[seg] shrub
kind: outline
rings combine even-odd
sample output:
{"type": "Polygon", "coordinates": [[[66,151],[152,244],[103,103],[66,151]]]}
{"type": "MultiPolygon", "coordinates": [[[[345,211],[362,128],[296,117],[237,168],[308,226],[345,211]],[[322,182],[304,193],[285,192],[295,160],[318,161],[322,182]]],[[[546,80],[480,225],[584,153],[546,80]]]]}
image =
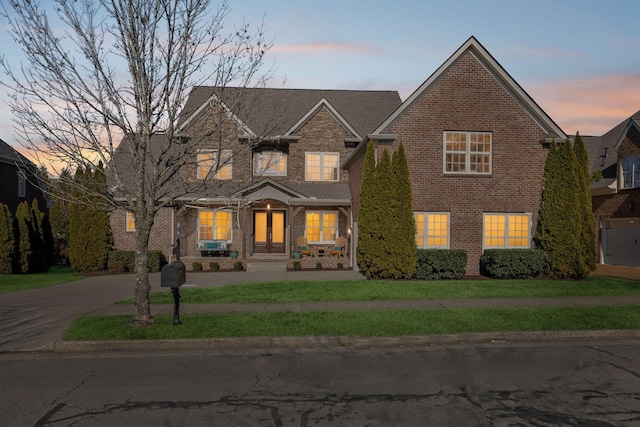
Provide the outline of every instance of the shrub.
{"type": "Polygon", "coordinates": [[[14,227],[14,219],[8,207],[4,204],[0,204],[0,274],[12,274],[16,243],[14,227]]]}
{"type": "Polygon", "coordinates": [[[343,269],[344,265],[343,263],[337,263],[337,268],[339,269],[343,269]]]}
{"type": "Polygon", "coordinates": [[[233,268],[238,271],[243,270],[243,265],[242,261],[235,261],[233,264],[233,268]]]}
{"type": "Polygon", "coordinates": [[[464,250],[444,249],[417,249],[417,266],[413,278],[422,280],[427,279],[431,280],[450,279],[459,279],[463,277],[466,271],[467,254],[464,250]]]}
{"type": "MultiPolygon", "coordinates": [[[[118,250],[110,251],[108,259],[108,267],[109,271],[118,273],[129,272],[133,272],[135,269],[135,256],[134,251],[118,250]]],[[[168,262],[161,250],[151,250],[149,251],[148,266],[148,272],[159,272],[163,266],[168,262]]]]}
{"type": "Polygon", "coordinates": [[[316,269],[322,269],[322,264],[319,260],[317,263],[316,261],[316,269]]]}
{"type": "Polygon", "coordinates": [[[519,249],[486,249],[480,259],[480,269],[482,274],[492,278],[507,279],[521,279],[532,278],[540,276],[544,273],[545,263],[545,259],[544,252],[539,250],[519,249]]]}
{"type": "Polygon", "coordinates": [[[218,271],[220,267],[219,268],[219,263],[215,262],[211,262],[210,261],[209,266],[210,271],[218,271]]]}
{"type": "Polygon", "coordinates": [[[203,268],[202,264],[199,262],[193,262],[192,266],[192,270],[195,271],[201,271],[203,268]]]}
{"type": "Polygon", "coordinates": [[[297,261],[296,260],[293,264],[294,271],[295,270],[301,270],[301,262],[297,261]]]}

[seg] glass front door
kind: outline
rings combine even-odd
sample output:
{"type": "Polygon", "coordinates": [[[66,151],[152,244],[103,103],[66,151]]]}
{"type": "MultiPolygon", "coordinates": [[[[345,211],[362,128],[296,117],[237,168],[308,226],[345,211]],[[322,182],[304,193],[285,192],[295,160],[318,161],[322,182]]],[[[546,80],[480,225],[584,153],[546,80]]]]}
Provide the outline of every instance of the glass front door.
{"type": "Polygon", "coordinates": [[[254,253],[285,253],[285,211],[257,210],[254,213],[254,226],[253,233],[254,237],[253,250],[254,253]]]}

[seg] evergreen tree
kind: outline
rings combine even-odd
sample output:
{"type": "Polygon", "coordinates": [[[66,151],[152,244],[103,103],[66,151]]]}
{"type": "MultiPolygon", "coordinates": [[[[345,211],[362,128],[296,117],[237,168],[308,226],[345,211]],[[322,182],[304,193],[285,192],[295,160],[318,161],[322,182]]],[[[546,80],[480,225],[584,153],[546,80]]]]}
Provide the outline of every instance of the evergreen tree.
{"type": "Polygon", "coordinates": [[[567,139],[563,146],[563,155],[565,167],[562,169],[566,185],[564,186],[565,214],[563,217],[564,231],[563,236],[564,248],[567,258],[567,271],[565,277],[576,279],[583,279],[589,274],[585,262],[582,240],[583,234],[583,225],[580,199],[582,196],[580,189],[580,176],[576,154],[570,141],[567,139]]]}
{"type": "Polygon", "coordinates": [[[48,218],[45,212],[40,211],[37,199],[33,199],[31,207],[34,233],[34,241],[32,245],[36,259],[36,264],[34,270],[42,272],[47,271],[51,264],[52,259],[53,241],[51,233],[51,229],[48,218]]]}
{"type": "Polygon", "coordinates": [[[18,241],[17,272],[24,273],[29,273],[35,270],[36,266],[36,261],[34,251],[32,245],[35,239],[35,231],[33,225],[33,214],[28,203],[24,201],[17,206],[15,217],[17,225],[16,229],[18,233],[17,239],[18,241]]]}
{"type": "Polygon", "coordinates": [[[69,256],[71,265],[74,270],[81,272],[101,271],[107,268],[108,255],[113,245],[113,240],[110,227],[108,211],[95,207],[102,206],[98,201],[100,192],[106,195],[106,181],[103,170],[99,169],[94,172],[77,170],[75,178],[73,193],[74,199],[85,199],[85,203],[73,203],[70,207],[69,240],[69,256]]]}
{"type": "Polygon", "coordinates": [[[49,211],[49,218],[53,239],[54,250],[53,255],[54,259],[57,264],[65,265],[69,264],[69,228],[70,206],[68,200],[72,190],[71,181],[72,183],[71,175],[68,169],[64,168],[60,174],[60,178],[52,186],[51,191],[54,195],[54,202],[49,211]]]}
{"type": "Polygon", "coordinates": [[[359,199],[360,201],[358,216],[358,242],[356,252],[356,261],[360,270],[368,278],[373,277],[373,273],[376,269],[375,264],[379,254],[380,242],[378,229],[379,221],[377,216],[376,195],[378,190],[375,170],[376,166],[375,149],[373,142],[369,141],[367,145],[363,167],[363,174],[359,199]]]}
{"type": "Polygon", "coordinates": [[[583,141],[578,132],[575,137],[574,148],[577,161],[577,169],[580,180],[579,198],[580,202],[579,208],[582,216],[582,234],[581,238],[582,248],[582,253],[586,267],[586,272],[585,276],[596,269],[596,254],[595,241],[594,220],[590,187],[591,176],[589,170],[589,161],[587,152],[583,141]]]}
{"type": "Polygon", "coordinates": [[[403,142],[399,146],[392,156],[392,163],[394,182],[395,200],[394,204],[395,216],[395,229],[391,237],[394,241],[396,263],[393,278],[411,278],[415,271],[417,260],[417,249],[415,240],[416,228],[413,213],[411,184],[409,171],[403,142]]]}
{"type": "Polygon", "coordinates": [[[12,274],[13,269],[16,245],[16,240],[14,230],[14,219],[7,205],[3,204],[0,204],[0,274],[12,274]]]}
{"type": "Polygon", "coordinates": [[[375,267],[372,271],[372,277],[388,279],[395,277],[394,272],[396,268],[397,257],[395,244],[398,237],[394,235],[397,222],[395,204],[395,195],[393,171],[391,162],[391,158],[387,149],[384,149],[376,166],[375,171],[376,190],[375,198],[377,225],[377,256],[375,262],[375,267]]]}

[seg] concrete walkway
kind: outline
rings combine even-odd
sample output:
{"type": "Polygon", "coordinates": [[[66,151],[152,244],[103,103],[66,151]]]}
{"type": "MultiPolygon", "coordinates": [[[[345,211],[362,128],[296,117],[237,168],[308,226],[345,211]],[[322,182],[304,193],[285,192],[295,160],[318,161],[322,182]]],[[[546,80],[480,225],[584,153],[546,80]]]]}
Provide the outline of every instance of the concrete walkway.
{"type": "MultiPolygon", "coordinates": [[[[132,306],[114,306],[113,303],[133,296],[133,275],[108,275],[88,278],[51,287],[0,295],[0,311],[3,315],[3,320],[0,324],[0,352],[15,351],[79,351],[78,347],[61,343],[64,333],[76,317],[92,315],[133,314],[132,306]]],[[[571,306],[640,304],[640,296],[626,297],[515,298],[477,299],[407,300],[362,302],[336,302],[269,304],[228,304],[180,305],[181,314],[256,311],[307,311],[421,308],[571,306]]],[[[234,284],[272,281],[341,280],[365,280],[364,276],[351,270],[299,271],[287,271],[285,264],[249,264],[245,272],[188,272],[184,288],[220,286],[234,284]]],[[[608,266],[599,266],[593,274],[598,275],[640,280],[640,268],[608,266]]],[[[250,346],[271,346],[275,341],[282,342],[282,338],[271,338],[258,344],[255,340],[241,340],[233,343],[228,340],[218,340],[216,346],[223,342],[230,347],[236,346],[238,342],[243,342],[250,346]]],[[[172,314],[173,305],[152,305],[152,315],[172,314]]],[[[150,274],[152,291],[170,291],[159,287],[160,274],[150,274]]],[[[211,339],[199,344],[211,349],[211,339]]],[[[130,342],[121,345],[122,350],[133,348],[130,342]]],[[[108,348],[88,343],[84,348],[108,348]]],[[[636,336],[637,331],[629,331],[626,335],[636,336]]],[[[326,338],[317,338],[315,342],[326,342],[326,338]]],[[[170,344],[158,343],[162,348],[170,344]]],[[[110,349],[118,343],[109,343],[110,349]]],[[[308,346],[310,339],[304,338],[308,346]]]]}

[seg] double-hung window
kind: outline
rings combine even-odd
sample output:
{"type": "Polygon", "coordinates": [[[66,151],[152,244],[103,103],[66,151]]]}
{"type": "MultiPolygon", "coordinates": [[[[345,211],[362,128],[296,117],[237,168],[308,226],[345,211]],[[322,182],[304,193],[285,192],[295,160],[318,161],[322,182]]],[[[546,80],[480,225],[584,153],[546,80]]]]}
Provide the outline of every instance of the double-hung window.
{"type": "Polygon", "coordinates": [[[127,210],[126,215],[126,220],[125,218],[126,224],[126,231],[129,232],[135,232],[136,230],[135,217],[133,212],[128,212],[127,210]]]}
{"type": "Polygon", "coordinates": [[[526,249],[530,248],[531,234],[531,215],[522,213],[485,213],[483,223],[484,223],[483,244],[483,249],[498,248],[521,248],[526,249]]]}
{"type": "Polygon", "coordinates": [[[263,175],[272,176],[287,176],[287,154],[280,151],[262,151],[254,154],[254,173],[259,176],[263,175]]]}
{"type": "Polygon", "coordinates": [[[199,240],[220,240],[231,241],[232,212],[224,210],[200,210],[198,218],[198,232],[199,240]]]}
{"type": "Polygon", "coordinates": [[[419,212],[414,214],[416,226],[416,244],[418,248],[440,248],[445,249],[449,248],[450,234],[450,217],[449,213],[443,212],[419,212]]]}
{"type": "Polygon", "coordinates": [[[306,236],[308,243],[326,243],[335,242],[337,237],[338,223],[338,215],[337,211],[306,211],[306,236]]]}
{"type": "Polygon", "coordinates": [[[26,197],[26,178],[24,172],[21,170],[19,170],[17,176],[18,187],[17,188],[17,196],[22,198],[26,197]]]}
{"type": "Polygon", "coordinates": [[[492,150],[492,132],[454,132],[448,131],[444,133],[444,156],[443,161],[444,172],[450,174],[491,174],[492,150]]]}
{"type": "Polygon", "coordinates": [[[622,159],[623,183],[623,188],[633,188],[640,187],[640,154],[635,156],[626,157],[622,159]]]}
{"type": "Polygon", "coordinates": [[[307,152],[305,162],[305,176],[307,181],[339,181],[339,153],[331,153],[307,152]]]}
{"type": "Polygon", "coordinates": [[[232,150],[201,150],[197,156],[197,179],[204,179],[209,178],[218,179],[232,179],[232,150]],[[218,159],[218,157],[220,152],[222,153],[218,159]]]}

